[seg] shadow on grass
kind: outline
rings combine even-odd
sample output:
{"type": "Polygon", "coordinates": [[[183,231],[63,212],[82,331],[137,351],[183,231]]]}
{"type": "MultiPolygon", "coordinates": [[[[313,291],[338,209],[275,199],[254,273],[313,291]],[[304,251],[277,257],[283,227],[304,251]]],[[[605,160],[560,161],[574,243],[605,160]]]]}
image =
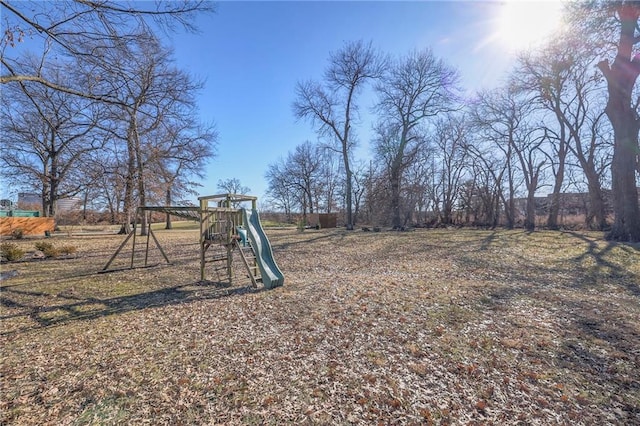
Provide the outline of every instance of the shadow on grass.
{"type": "MultiPolygon", "coordinates": [[[[566,231],[566,233],[586,243],[588,247],[586,251],[574,259],[575,262],[581,262],[587,258],[591,258],[595,261],[597,266],[595,272],[597,274],[602,274],[606,268],[610,276],[617,277],[624,277],[628,272],[616,264],[609,261],[606,257],[614,247],[616,247],[627,253],[631,254],[636,253],[640,255],[640,247],[636,244],[631,244],[607,241],[606,245],[602,248],[599,248],[597,242],[588,238],[581,234],[576,232],[566,231]]],[[[631,280],[621,280],[625,288],[633,295],[640,298],[640,277],[634,275],[631,280]]]]}
{"type": "Polygon", "coordinates": [[[340,230],[338,231],[332,230],[328,231],[310,231],[318,234],[315,237],[309,238],[300,239],[296,241],[291,241],[281,242],[274,244],[272,241],[272,248],[275,250],[283,250],[291,248],[297,246],[308,246],[323,240],[329,240],[334,239],[338,242],[343,240],[350,232],[352,234],[356,231],[352,231],[340,230]]]}
{"type": "MultiPolygon", "coordinates": [[[[539,263],[523,254],[511,253],[508,260],[500,259],[494,264],[489,261],[482,263],[482,256],[471,254],[464,258],[464,266],[490,276],[483,278],[489,285],[480,290],[478,309],[496,309],[516,318],[521,310],[525,316],[527,311],[546,313],[554,324],[554,336],[559,345],[554,351],[523,353],[525,357],[532,357],[531,362],[547,362],[578,373],[585,381],[579,385],[596,389],[600,394],[587,395],[584,401],[595,400],[608,394],[621,396],[617,402],[621,415],[615,419],[621,424],[640,418],[640,408],[631,402],[640,396],[640,386],[635,373],[640,367],[638,353],[640,338],[633,314],[628,314],[640,297],[640,276],[625,266],[629,262],[615,257],[620,252],[630,256],[631,261],[640,254],[638,245],[604,241],[573,232],[563,232],[569,239],[563,244],[580,247],[580,250],[554,262],[539,263]],[[495,280],[488,274],[495,274],[495,280]]],[[[522,330],[535,341],[536,325],[522,330]]],[[[493,244],[493,236],[489,235],[486,240],[489,245],[493,244]]],[[[543,324],[540,330],[547,330],[543,324]]]]}
{"type": "Polygon", "coordinates": [[[208,281],[195,282],[132,295],[102,299],[90,297],[81,298],[71,293],[62,292],[54,295],[42,292],[25,291],[10,287],[4,287],[0,296],[0,304],[3,308],[20,309],[17,313],[0,316],[0,321],[23,317],[31,319],[36,325],[27,326],[5,331],[0,331],[0,335],[11,335],[35,329],[65,324],[76,320],[87,320],[151,308],[182,304],[197,301],[218,299],[263,291],[252,286],[234,287],[227,283],[208,281]],[[11,295],[24,298],[25,296],[31,300],[32,304],[21,303],[11,299],[11,295]],[[63,300],[63,303],[44,306],[38,302],[49,302],[53,300],[63,300]]]}

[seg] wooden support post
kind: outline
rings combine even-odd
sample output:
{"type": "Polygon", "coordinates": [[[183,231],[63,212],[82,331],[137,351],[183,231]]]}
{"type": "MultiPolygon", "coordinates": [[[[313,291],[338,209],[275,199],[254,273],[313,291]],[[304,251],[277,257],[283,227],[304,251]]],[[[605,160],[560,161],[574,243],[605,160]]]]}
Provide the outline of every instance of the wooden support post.
{"type": "MultiPolygon", "coordinates": [[[[149,224],[149,234],[153,239],[157,247],[161,253],[167,263],[169,264],[171,263],[159,242],[155,236],[151,228],[151,224],[149,224]]],[[[146,260],[145,262],[145,267],[146,265],[146,260]]]]}
{"type": "Polygon", "coordinates": [[[208,206],[207,207],[208,201],[205,199],[201,199],[200,202],[200,280],[204,282],[205,276],[205,253],[206,249],[205,244],[206,244],[205,237],[206,237],[205,232],[208,232],[208,218],[207,214],[208,206]]]}
{"type": "Polygon", "coordinates": [[[102,270],[102,271],[106,271],[113,261],[117,256],[132,236],[134,234],[130,233],[121,244],[110,259],[109,260],[102,270]]]}
{"type": "MultiPolygon", "coordinates": [[[[233,220],[231,212],[225,212],[226,224],[226,241],[225,246],[227,253],[227,275],[230,285],[233,280],[232,272],[233,240],[233,220]]],[[[225,207],[229,208],[229,200],[227,199],[225,207]]]]}
{"type": "MultiPolygon", "coordinates": [[[[151,230],[151,224],[149,220],[148,225],[148,231],[146,240],[145,257],[144,266],[147,267],[148,263],[148,259],[149,245],[151,230]]],[[[146,216],[146,213],[142,213],[145,214],[146,216]]]]}
{"type": "Polygon", "coordinates": [[[137,219],[137,212],[136,214],[136,218],[134,219],[134,223],[132,231],[133,235],[132,249],[131,258],[130,268],[133,269],[135,252],[136,237],[137,219]]]}

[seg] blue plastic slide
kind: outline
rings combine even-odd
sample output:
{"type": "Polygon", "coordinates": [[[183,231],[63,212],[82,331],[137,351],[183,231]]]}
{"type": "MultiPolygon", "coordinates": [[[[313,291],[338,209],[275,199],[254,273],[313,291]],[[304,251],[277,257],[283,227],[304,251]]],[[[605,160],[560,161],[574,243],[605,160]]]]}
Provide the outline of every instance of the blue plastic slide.
{"type": "Polygon", "coordinates": [[[284,276],[278,267],[274,259],[271,246],[261,224],[257,210],[252,210],[242,209],[243,219],[244,225],[247,231],[247,235],[256,256],[256,261],[260,270],[263,284],[268,289],[283,285],[284,281],[284,276]]]}

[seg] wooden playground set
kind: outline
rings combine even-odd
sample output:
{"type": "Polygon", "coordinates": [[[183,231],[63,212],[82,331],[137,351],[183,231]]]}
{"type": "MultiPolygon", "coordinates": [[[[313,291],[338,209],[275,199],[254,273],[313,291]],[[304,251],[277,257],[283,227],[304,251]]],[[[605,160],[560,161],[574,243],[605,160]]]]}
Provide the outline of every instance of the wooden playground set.
{"type": "MultiPolygon", "coordinates": [[[[207,264],[214,264],[212,269],[216,274],[219,282],[221,274],[230,284],[233,280],[233,254],[237,251],[254,287],[261,283],[266,288],[272,288],[283,285],[284,277],[273,257],[272,248],[261,224],[256,206],[258,197],[234,194],[219,194],[199,197],[199,206],[155,206],[139,207],[132,229],[101,271],[107,272],[112,263],[131,239],[132,241],[130,268],[134,268],[135,257],[137,217],[153,212],[159,212],[199,222],[200,228],[200,281],[206,280],[207,264]],[[244,202],[251,202],[251,209],[237,207],[244,202]]],[[[149,247],[151,238],[167,263],[171,263],[148,222],[145,247],[144,267],[148,266],[149,247]]]]}

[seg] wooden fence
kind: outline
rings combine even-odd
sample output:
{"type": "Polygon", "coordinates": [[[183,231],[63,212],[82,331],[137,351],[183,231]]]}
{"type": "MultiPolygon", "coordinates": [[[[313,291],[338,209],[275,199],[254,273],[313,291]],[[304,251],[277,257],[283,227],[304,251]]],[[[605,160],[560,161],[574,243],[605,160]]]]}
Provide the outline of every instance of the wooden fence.
{"type": "Polygon", "coordinates": [[[0,236],[9,236],[16,230],[21,229],[24,236],[35,235],[45,236],[45,231],[53,232],[55,227],[55,222],[54,218],[46,217],[0,217],[0,236]]]}

